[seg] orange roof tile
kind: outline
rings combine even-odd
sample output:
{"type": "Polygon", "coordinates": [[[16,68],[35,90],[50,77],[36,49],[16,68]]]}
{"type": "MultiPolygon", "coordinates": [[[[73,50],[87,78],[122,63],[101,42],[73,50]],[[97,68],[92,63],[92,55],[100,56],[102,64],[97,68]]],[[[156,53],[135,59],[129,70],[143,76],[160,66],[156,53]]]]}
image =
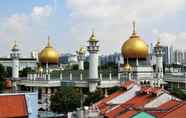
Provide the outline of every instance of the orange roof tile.
{"type": "Polygon", "coordinates": [[[128,89],[131,85],[135,83],[133,80],[129,80],[121,84],[121,88],[122,87],[126,89],[128,89]]]}
{"type": "Polygon", "coordinates": [[[24,95],[7,95],[3,96],[0,96],[0,118],[9,118],[20,117],[24,117],[28,115],[26,102],[25,97],[24,95]]]}
{"type": "Polygon", "coordinates": [[[96,103],[96,105],[99,109],[101,112],[101,113],[105,113],[108,109],[108,107],[106,103],[116,97],[122,94],[124,92],[120,91],[116,91],[118,92],[115,92],[107,97],[104,98],[96,103]]]}
{"type": "Polygon", "coordinates": [[[159,106],[158,108],[154,109],[156,111],[151,111],[147,112],[157,117],[158,118],[162,117],[163,116],[169,112],[170,110],[174,108],[180,104],[180,102],[175,100],[169,100],[169,101],[159,106]]]}
{"type": "Polygon", "coordinates": [[[160,118],[186,118],[185,112],[186,110],[186,103],[182,103],[181,105],[177,106],[177,107],[172,109],[168,112],[166,113],[167,114],[162,117],[160,118]]]}
{"type": "MultiPolygon", "coordinates": [[[[127,109],[131,107],[131,108],[134,107],[142,107],[148,102],[154,98],[154,97],[147,95],[138,95],[140,96],[136,96],[128,101],[120,105],[116,108],[112,110],[105,114],[105,116],[110,117],[108,118],[112,118],[114,117],[118,114],[123,115],[120,113],[127,109]]],[[[135,113],[137,112],[132,112],[135,113]]],[[[133,115],[132,113],[131,115],[133,115]]]]}

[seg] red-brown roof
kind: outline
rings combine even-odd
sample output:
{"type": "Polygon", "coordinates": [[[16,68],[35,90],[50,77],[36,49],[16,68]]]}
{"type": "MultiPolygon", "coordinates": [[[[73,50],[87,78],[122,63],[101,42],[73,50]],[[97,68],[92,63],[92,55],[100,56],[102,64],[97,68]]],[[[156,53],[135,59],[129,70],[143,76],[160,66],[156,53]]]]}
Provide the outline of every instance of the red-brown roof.
{"type": "Polygon", "coordinates": [[[123,115],[126,113],[127,114],[131,114],[128,116],[131,116],[137,112],[133,111],[129,112],[131,113],[123,112],[124,111],[127,109],[134,108],[134,107],[137,108],[143,107],[144,105],[154,98],[154,97],[147,95],[139,95],[137,96],[136,96],[128,101],[120,105],[116,108],[106,113],[105,116],[110,117],[108,118],[113,118],[118,115],[118,114],[123,115]]]}
{"type": "Polygon", "coordinates": [[[149,113],[157,117],[157,118],[161,118],[162,117],[166,114],[172,109],[181,104],[179,101],[173,100],[169,100],[169,101],[161,105],[157,108],[155,108],[155,111],[149,111],[149,113]]]}
{"type": "Polygon", "coordinates": [[[115,92],[107,97],[104,98],[96,103],[96,105],[102,113],[106,112],[108,109],[108,107],[106,103],[116,97],[122,94],[124,92],[120,91],[116,91],[118,92],[115,92]]]}
{"type": "Polygon", "coordinates": [[[133,80],[129,80],[121,84],[121,87],[127,89],[135,83],[133,80]]]}
{"type": "Polygon", "coordinates": [[[186,103],[183,103],[179,105],[172,109],[168,112],[166,113],[167,114],[159,118],[186,118],[186,113],[185,115],[186,109],[186,103]]]}
{"type": "Polygon", "coordinates": [[[27,109],[26,100],[24,95],[3,95],[5,96],[0,96],[0,118],[9,118],[22,117],[26,117],[28,114],[27,109]]]}

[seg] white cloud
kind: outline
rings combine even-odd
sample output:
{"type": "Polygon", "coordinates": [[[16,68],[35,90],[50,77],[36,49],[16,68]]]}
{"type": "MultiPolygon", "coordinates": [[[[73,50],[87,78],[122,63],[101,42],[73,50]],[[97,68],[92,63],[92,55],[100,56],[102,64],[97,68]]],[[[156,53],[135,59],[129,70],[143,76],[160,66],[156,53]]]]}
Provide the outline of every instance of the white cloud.
{"type": "MultiPolygon", "coordinates": [[[[37,34],[41,32],[41,31],[45,31],[46,27],[48,23],[47,24],[48,15],[49,17],[52,13],[52,9],[50,6],[47,5],[43,6],[34,6],[32,10],[32,12],[25,14],[27,13],[19,13],[13,14],[5,18],[4,22],[1,22],[0,35],[1,39],[3,39],[1,43],[5,44],[8,47],[10,47],[10,44],[16,40],[20,43],[22,44],[21,47],[21,48],[26,50],[22,51],[23,55],[28,55],[31,50],[28,49],[33,49],[33,45],[31,44],[34,44],[34,49],[38,49],[41,45],[42,41],[42,38],[40,38],[42,34],[40,35],[37,34]],[[37,42],[37,43],[34,42],[38,41],[37,42]]],[[[47,38],[47,33],[46,36],[47,38]]]]}
{"type": "Polygon", "coordinates": [[[24,32],[27,28],[29,21],[28,16],[25,15],[15,14],[7,18],[7,22],[5,24],[6,30],[12,32],[16,32],[23,33],[23,30],[24,32]]]}
{"type": "MultiPolygon", "coordinates": [[[[137,21],[137,31],[139,32],[147,27],[146,25],[160,22],[162,19],[166,19],[168,17],[174,17],[175,14],[183,10],[185,6],[185,0],[66,0],[67,6],[70,12],[70,17],[72,21],[73,26],[69,35],[71,35],[72,39],[75,38],[80,40],[84,39],[88,39],[88,36],[84,34],[90,31],[94,27],[98,40],[100,40],[101,52],[106,53],[116,51],[120,51],[121,46],[125,40],[127,40],[132,31],[132,21],[135,20],[137,21]],[[73,32],[78,30],[78,33],[73,32]],[[138,28],[139,25],[143,27],[138,28]]],[[[155,37],[151,37],[144,41],[150,41],[155,37]]],[[[155,34],[159,34],[158,30],[152,32],[155,34]]],[[[166,34],[164,37],[168,37],[166,34]]],[[[152,33],[148,35],[153,35],[152,33]]],[[[143,38],[145,36],[140,36],[143,38]]]]}
{"type": "Polygon", "coordinates": [[[163,32],[165,33],[160,33],[160,40],[163,45],[167,45],[170,46],[171,45],[178,49],[179,49],[181,48],[186,49],[185,45],[186,43],[186,32],[173,33],[163,32]]]}
{"type": "Polygon", "coordinates": [[[182,9],[185,3],[185,0],[66,0],[67,2],[67,4],[72,11],[72,15],[82,17],[82,16],[86,18],[101,19],[108,20],[107,18],[113,22],[113,21],[117,21],[124,22],[133,19],[142,18],[162,16],[169,15],[177,12],[177,11],[182,9]]]}
{"type": "Polygon", "coordinates": [[[52,12],[52,7],[48,6],[50,5],[47,5],[43,6],[34,6],[32,10],[32,16],[42,16],[40,17],[45,16],[50,16],[52,12]]]}

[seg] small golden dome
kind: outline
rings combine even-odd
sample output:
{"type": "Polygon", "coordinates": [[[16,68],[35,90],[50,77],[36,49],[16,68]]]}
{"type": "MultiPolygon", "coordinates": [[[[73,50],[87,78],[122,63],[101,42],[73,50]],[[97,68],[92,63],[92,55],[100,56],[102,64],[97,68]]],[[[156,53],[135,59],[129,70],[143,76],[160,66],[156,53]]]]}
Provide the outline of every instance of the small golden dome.
{"type": "Polygon", "coordinates": [[[59,55],[57,51],[55,51],[51,45],[50,39],[48,36],[48,44],[39,54],[39,59],[40,63],[44,64],[48,63],[49,64],[57,64],[59,60],[59,55]]]}
{"type": "Polygon", "coordinates": [[[157,41],[156,46],[157,47],[159,48],[160,46],[160,37],[157,41]]]}
{"type": "Polygon", "coordinates": [[[124,57],[125,58],[146,58],[148,55],[148,46],[143,39],[139,38],[141,37],[137,35],[135,31],[135,23],[133,23],[133,29],[134,27],[133,32],[131,37],[130,35],[130,37],[122,46],[122,50],[121,48],[122,54],[124,57]]]}
{"type": "Polygon", "coordinates": [[[37,70],[39,74],[40,73],[43,73],[44,70],[42,66],[40,64],[37,70]]]}
{"type": "Polygon", "coordinates": [[[128,64],[125,64],[123,69],[125,70],[123,71],[128,71],[128,72],[132,70],[132,69],[131,65],[127,63],[128,64]]]}
{"type": "Polygon", "coordinates": [[[92,32],[92,34],[89,39],[90,42],[97,42],[97,40],[94,32],[92,32]]]}
{"type": "Polygon", "coordinates": [[[83,53],[81,54],[85,53],[85,48],[81,47],[79,50],[79,53],[83,53]]]}

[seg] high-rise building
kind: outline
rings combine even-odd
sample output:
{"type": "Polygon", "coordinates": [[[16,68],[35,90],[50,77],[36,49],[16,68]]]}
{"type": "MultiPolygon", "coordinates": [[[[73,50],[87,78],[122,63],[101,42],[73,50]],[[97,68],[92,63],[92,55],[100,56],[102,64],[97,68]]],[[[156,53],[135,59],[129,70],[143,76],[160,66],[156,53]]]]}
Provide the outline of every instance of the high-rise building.
{"type": "Polygon", "coordinates": [[[183,62],[183,52],[180,50],[175,50],[174,53],[174,63],[177,64],[182,64],[183,62]]]}

